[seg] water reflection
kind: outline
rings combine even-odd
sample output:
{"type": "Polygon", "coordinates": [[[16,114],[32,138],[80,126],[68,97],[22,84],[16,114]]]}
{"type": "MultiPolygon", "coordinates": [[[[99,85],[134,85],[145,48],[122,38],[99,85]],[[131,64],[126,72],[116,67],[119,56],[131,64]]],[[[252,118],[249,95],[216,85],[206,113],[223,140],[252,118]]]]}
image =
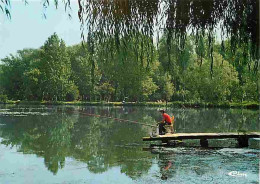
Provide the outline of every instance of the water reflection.
{"type": "MultiPolygon", "coordinates": [[[[119,121],[112,118],[102,118],[88,115],[90,114],[96,114],[104,116],[131,120],[154,125],[161,117],[160,113],[157,113],[156,109],[148,108],[132,108],[126,107],[122,108],[100,107],[68,107],[60,106],[38,107],[14,106],[12,107],[2,107],[0,118],[0,122],[5,126],[0,126],[0,136],[4,140],[0,143],[9,146],[16,146],[19,152],[24,154],[31,153],[43,158],[46,168],[54,174],[65,166],[67,157],[71,157],[86,164],[89,171],[93,173],[102,173],[113,167],[119,166],[121,172],[133,179],[137,179],[147,174],[151,168],[153,159],[158,159],[158,165],[160,169],[160,180],[167,180],[176,177],[176,173],[180,165],[191,164],[186,162],[193,160],[185,160],[176,153],[167,154],[167,153],[152,154],[146,151],[142,151],[143,146],[142,137],[147,136],[151,128],[147,126],[119,121]],[[20,112],[24,116],[17,116],[20,112]]],[[[224,110],[216,109],[205,109],[201,110],[191,109],[172,109],[167,112],[176,116],[176,132],[209,132],[258,131],[257,117],[258,115],[257,111],[228,109],[224,110]]],[[[198,175],[203,175],[207,170],[199,168],[201,164],[197,164],[198,168],[194,168],[194,172],[198,175]]],[[[204,168],[208,168],[208,163],[205,163],[204,168]]]]}
{"type": "Polygon", "coordinates": [[[1,127],[2,131],[1,137],[5,139],[2,142],[2,144],[7,145],[17,146],[19,152],[28,153],[33,153],[44,158],[44,162],[47,168],[52,172],[56,174],[59,168],[63,168],[64,166],[65,157],[68,155],[71,144],[72,129],[73,129],[76,117],[71,117],[60,115],[55,115],[46,117],[38,116],[15,117],[10,118],[6,117],[1,119],[1,121],[5,122],[5,126],[1,127]]]}
{"type": "MultiPolygon", "coordinates": [[[[162,180],[167,180],[174,177],[175,170],[174,167],[174,162],[170,159],[168,155],[170,154],[165,154],[161,153],[163,154],[159,154],[159,160],[158,165],[160,169],[161,177],[162,180]]],[[[175,155],[173,154],[174,155],[169,155],[172,157],[175,155]]]]}
{"type": "Polygon", "coordinates": [[[234,132],[259,131],[258,118],[258,111],[243,109],[202,109],[198,110],[194,109],[179,109],[181,110],[171,112],[176,114],[176,126],[177,131],[182,132],[234,132]]]}
{"type": "MultiPolygon", "coordinates": [[[[20,116],[1,116],[1,121],[6,125],[1,127],[1,137],[5,139],[1,143],[5,145],[17,146],[19,152],[28,153],[33,153],[44,158],[44,165],[54,174],[64,167],[66,157],[72,157],[86,163],[89,170],[94,173],[101,173],[106,171],[113,166],[121,166],[121,172],[133,178],[138,177],[149,170],[151,163],[143,159],[151,157],[150,154],[141,151],[140,138],[142,135],[146,134],[141,126],[136,124],[132,125],[115,122],[113,119],[104,119],[96,117],[92,117],[86,116],[77,112],[72,108],[60,109],[58,108],[53,110],[51,115],[45,117],[36,115],[20,116]]],[[[108,110],[98,109],[96,113],[93,109],[88,109],[84,112],[90,111],[94,113],[106,114],[108,110]]],[[[116,116],[118,112],[115,110],[114,115],[116,116]]]]}
{"type": "Polygon", "coordinates": [[[159,171],[157,175],[158,180],[167,180],[166,184],[167,183],[210,183],[208,182],[217,183],[256,183],[258,180],[258,175],[259,169],[258,165],[259,161],[259,150],[241,149],[228,149],[230,148],[220,149],[188,148],[165,148],[157,147],[153,149],[152,148],[151,153],[157,155],[157,159],[156,163],[159,167],[159,171]],[[230,177],[229,172],[235,171],[244,174],[243,177],[237,176],[230,177]]]}

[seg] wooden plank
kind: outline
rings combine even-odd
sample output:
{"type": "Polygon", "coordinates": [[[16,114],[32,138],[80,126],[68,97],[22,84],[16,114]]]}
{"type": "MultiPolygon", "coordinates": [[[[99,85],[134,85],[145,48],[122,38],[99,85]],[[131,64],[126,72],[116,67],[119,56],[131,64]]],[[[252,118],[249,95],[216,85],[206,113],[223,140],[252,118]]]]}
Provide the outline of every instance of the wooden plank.
{"type": "Polygon", "coordinates": [[[260,132],[252,132],[248,133],[178,133],[174,134],[160,135],[156,137],[143,137],[143,141],[148,141],[165,140],[174,140],[193,139],[216,139],[235,138],[256,138],[260,137],[260,132]]]}

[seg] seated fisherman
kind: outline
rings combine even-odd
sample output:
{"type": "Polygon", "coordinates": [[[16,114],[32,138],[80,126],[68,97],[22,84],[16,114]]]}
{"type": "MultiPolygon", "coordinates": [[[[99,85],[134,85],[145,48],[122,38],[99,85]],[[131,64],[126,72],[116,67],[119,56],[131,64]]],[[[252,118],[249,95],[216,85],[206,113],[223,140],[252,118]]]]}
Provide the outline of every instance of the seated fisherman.
{"type": "Polygon", "coordinates": [[[164,111],[166,110],[160,110],[159,112],[163,113],[162,114],[163,119],[159,124],[159,135],[164,135],[166,130],[164,126],[166,125],[170,125],[172,124],[172,120],[170,116],[164,111]]]}

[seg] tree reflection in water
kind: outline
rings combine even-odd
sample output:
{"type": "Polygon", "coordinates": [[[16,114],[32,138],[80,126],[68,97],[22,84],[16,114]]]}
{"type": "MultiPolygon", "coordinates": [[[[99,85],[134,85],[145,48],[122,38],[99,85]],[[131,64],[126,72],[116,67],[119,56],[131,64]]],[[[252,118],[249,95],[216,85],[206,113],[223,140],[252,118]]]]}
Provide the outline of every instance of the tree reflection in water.
{"type": "MultiPolygon", "coordinates": [[[[121,171],[132,178],[136,178],[147,172],[151,166],[149,160],[152,156],[146,152],[142,152],[141,137],[146,134],[145,130],[140,125],[134,124],[127,124],[116,122],[112,119],[103,119],[96,117],[84,116],[86,115],[78,113],[73,108],[65,111],[56,109],[54,113],[48,116],[36,116],[34,115],[22,117],[1,117],[1,122],[5,122],[6,126],[1,127],[2,134],[1,136],[4,140],[2,144],[14,146],[18,146],[18,151],[25,153],[31,153],[44,158],[44,164],[53,174],[57,174],[58,170],[64,167],[66,157],[72,157],[86,163],[89,170],[94,173],[101,173],[106,171],[110,168],[116,166],[120,166],[121,171]]],[[[97,110],[91,113],[108,113],[97,110]]]]}
{"type": "MultiPolygon", "coordinates": [[[[148,124],[152,124],[161,119],[160,114],[156,112],[158,109],[148,108],[132,108],[128,107],[120,108],[114,108],[108,107],[104,108],[98,107],[56,107],[50,109],[50,115],[46,116],[39,115],[15,116],[0,116],[0,121],[6,125],[0,127],[0,135],[3,139],[2,144],[13,146],[17,146],[19,151],[25,154],[34,154],[44,158],[44,164],[53,174],[57,174],[58,170],[64,168],[66,157],[71,157],[86,163],[88,170],[93,173],[102,173],[113,167],[120,167],[121,173],[125,174],[133,179],[137,179],[148,172],[152,165],[152,160],[159,157],[158,165],[161,169],[161,179],[168,179],[174,177],[178,164],[173,155],[161,154],[157,155],[142,151],[143,146],[142,137],[148,135],[150,128],[139,124],[134,124],[116,121],[111,118],[102,118],[85,115],[89,113],[102,115],[137,121],[148,124]]],[[[257,111],[233,109],[224,110],[218,109],[169,109],[167,113],[175,115],[177,132],[222,132],[243,130],[248,131],[257,131],[257,111]]],[[[185,164],[185,160],[181,160],[181,164],[185,164]]]]}

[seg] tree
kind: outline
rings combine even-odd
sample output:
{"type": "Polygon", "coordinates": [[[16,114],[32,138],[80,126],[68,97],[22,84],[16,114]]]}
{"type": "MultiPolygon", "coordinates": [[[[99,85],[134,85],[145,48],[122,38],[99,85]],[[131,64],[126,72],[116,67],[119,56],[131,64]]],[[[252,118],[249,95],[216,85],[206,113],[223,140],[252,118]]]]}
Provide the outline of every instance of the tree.
{"type": "Polygon", "coordinates": [[[183,75],[184,72],[193,61],[193,54],[194,41],[192,37],[188,36],[187,35],[187,40],[183,49],[181,49],[178,45],[177,41],[173,39],[169,46],[168,44],[166,35],[164,35],[160,41],[159,43],[159,47],[158,51],[159,53],[159,62],[161,63],[162,69],[164,73],[168,72],[170,74],[171,78],[170,80],[174,83],[176,90],[179,90],[181,86],[181,82],[183,75]]]}
{"type": "Polygon", "coordinates": [[[157,84],[159,89],[158,89],[154,95],[155,100],[165,100],[166,102],[170,101],[174,93],[175,88],[173,83],[171,82],[172,78],[170,74],[169,76],[169,73],[162,73],[157,75],[155,81],[156,79],[156,84],[157,84]]]}
{"type": "Polygon", "coordinates": [[[41,73],[40,80],[42,94],[42,98],[46,100],[64,100],[68,91],[69,86],[74,82],[71,79],[71,65],[70,61],[64,41],[59,39],[59,38],[55,32],[53,35],[48,38],[44,45],[41,49],[41,59],[39,65],[39,69],[41,73]]]}
{"type": "Polygon", "coordinates": [[[198,63],[194,63],[194,65],[189,67],[189,69],[185,72],[184,79],[184,83],[186,88],[190,93],[186,96],[191,100],[199,101],[201,100],[205,102],[217,102],[224,101],[228,100],[229,96],[231,96],[231,91],[232,87],[238,84],[237,73],[232,65],[231,65],[226,61],[218,54],[214,53],[214,72],[212,75],[208,69],[210,66],[211,61],[204,59],[202,64],[198,63]]]}
{"type": "Polygon", "coordinates": [[[112,86],[112,85],[107,82],[106,82],[102,84],[98,87],[100,95],[101,95],[101,101],[102,99],[106,101],[110,101],[111,97],[115,90],[112,86]]]}
{"type": "MultiPolygon", "coordinates": [[[[115,50],[112,49],[108,55],[105,55],[105,46],[101,45],[98,51],[97,57],[99,68],[102,74],[101,83],[107,82],[111,84],[115,90],[115,95],[116,100],[122,100],[126,97],[128,97],[130,101],[138,101],[143,100],[153,92],[157,88],[153,82],[149,77],[152,73],[154,69],[154,65],[156,64],[156,56],[154,45],[152,50],[149,49],[151,48],[141,44],[143,43],[137,38],[145,36],[139,33],[136,38],[126,37],[120,39],[124,45],[121,45],[115,50]],[[144,87],[146,82],[152,85],[148,92],[144,87]],[[140,50],[148,50],[150,51],[142,54],[138,54],[140,50]],[[149,54],[153,56],[151,62],[149,62],[149,54]]],[[[112,39],[107,42],[111,43],[110,47],[117,47],[114,39],[112,39]]],[[[146,41],[152,43],[148,37],[145,37],[146,41]]]]}
{"type": "Polygon", "coordinates": [[[26,72],[24,72],[24,83],[25,89],[24,93],[25,99],[30,100],[39,100],[40,93],[41,93],[38,88],[39,86],[39,80],[40,74],[41,74],[39,69],[37,68],[31,68],[31,70],[26,72]]]}
{"type": "Polygon", "coordinates": [[[79,92],[78,87],[73,83],[71,82],[67,85],[65,94],[66,94],[65,100],[67,101],[71,101],[78,100],[79,96],[79,92]]]}
{"type": "Polygon", "coordinates": [[[166,101],[166,103],[171,100],[172,95],[173,97],[174,89],[174,85],[168,80],[167,79],[163,87],[163,96],[166,101]]]}
{"type": "Polygon", "coordinates": [[[152,78],[147,76],[147,78],[142,81],[142,94],[143,98],[145,101],[149,100],[149,98],[158,88],[158,87],[154,82],[152,78]]]}
{"type": "MultiPolygon", "coordinates": [[[[185,44],[187,33],[191,32],[195,37],[200,38],[201,35],[207,35],[208,39],[208,46],[211,58],[213,58],[214,34],[216,34],[216,30],[220,30],[223,43],[226,37],[230,38],[230,49],[234,51],[243,43],[249,47],[243,53],[250,52],[254,60],[247,60],[256,63],[259,56],[259,19],[258,15],[259,9],[259,0],[234,1],[226,0],[209,0],[205,1],[197,0],[146,0],[142,1],[136,0],[126,0],[122,1],[118,0],[90,1],[78,1],[79,8],[78,12],[78,16],[81,23],[82,39],[86,40],[92,47],[97,43],[105,43],[110,38],[114,38],[117,46],[124,44],[120,38],[125,37],[130,37],[135,38],[139,32],[151,39],[157,34],[158,35],[163,31],[167,36],[167,44],[170,46],[172,38],[174,38],[179,48],[183,49],[185,44]]],[[[0,1],[0,11],[11,19],[10,8],[10,0],[0,1]]],[[[50,5],[50,0],[44,0],[42,5],[46,8],[50,5]]],[[[70,6],[70,0],[64,0],[65,10],[70,6]]],[[[107,53],[118,48],[109,46],[106,50],[107,53]]],[[[143,44],[150,45],[142,36],[141,41],[143,44]]],[[[137,51],[140,55],[148,51],[142,50],[137,51]]],[[[54,0],[55,6],[58,7],[58,0],[54,0]]],[[[213,59],[210,64],[213,66],[213,59]]]]}
{"type": "Polygon", "coordinates": [[[34,68],[37,66],[38,62],[38,51],[33,49],[25,49],[17,52],[17,55],[10,55],[10,56],[3,59],[2,60],[3,63],[2,68],[1,83],[4,90],[8,95],[10,99],[28,99],[32,100],[36,98],[37,98],[36,84],[38,80],[39,71],[34,68]]]}
{"type": "Polygon", "coordinates": [[[1,85],[4,89],[4,90],[8,95],[9,99],[20,99],[23,97],[20,94],[22,90],[22,74],[23,70],[20,62],[19,63],[19,59],[12,55],[1,60],[4,64],[2,66],[1,85]]]}
{"type": "MultiPolygon", "coordinates": [[[[235,85],[233,91],[233,99],[240,101],[248,100],[249,101],[256,101],[258,100],[257,93],[258,89],[257,80],[259,77],[259,72],[255,71],[254,72],[254,68],[258,68],[258,64],[255,64],[258,62],[253,62],[249,60],[250,56],[250,52],[246,52],[248,49],[248,45],[244,44],[241,44],[239,48],[234,51],[230,49],[225,49],[225,52],[223,52],[222,45],[218,44],[216,44],[216,51],[222,55],[224,59],[230,63],[236,70],[238,74],[239,84],[235,85]]],[[[226,46],[230,43],[227,41],[226,46]]]]}
{"type": "Polygon", "coordinates": [[[111,38],[105,45],[100,44],[96,44],[94,49],[96,54],[92,55],[89,45],[82,46],[78,44],[67,48],[64,42],[54,33],[45,43],[40,49],[26,49],[19,51],[15,55],[11,55],[3,59],[0,68],[0,94],[7,95],[9,99],[18,100],[68,100],[70,101],[79,99],[88,100],[122,101],[127,97],[128,101],[149,101],[164,100],[167,102],[173,100],[191,101],[200,102],[246,101],[257,101],[258,97],[259,86],[257,85],[259,74],[252,71],[253,65],[247,62],[246,58],[242,53],[244,47],[238,48],[234,54],[230,49],[223,53],[222,44],[216,43],[214,49],[213,61],[208,50],[203,50],[208,38],[202,37],[198,40],[199,44],[196,46],[196,38],[191,36],[187,36],[184,50],[179,48],[177,43],[173,39],[169,48],[167,44],[167,39],[164,35],[159,43],[158,51],[155,47],[149,47],[143,44],[140,37],[145,37],[147,42],[152,43],[149,37],[140,34],[135,38],[128,37],[120,38],[119,41],[125,45],[117,46],[115,39],[111,38]],[[105,50],[109,45],[118,49],[113,49],[107,56],[105,50]],[[141,50],[146,50],[143,54],[139,54],[141,50]],[[170,49],[170,55],[167,54],[167,49],[170,49]],[[209,70],[213,65],[215,70],[209,70]]]}
{"type": "Polygon", "coordinates": [[[99,82],[100,78],[100,74],[98,68],[99,67],[95,64],[94,72],[94,76],[93,77],[91,73],[92,68],[92,64],[90,60],[90,54],[87,48],[85,47],[81,47],[83,46],[79,44],[69,47],[68,50],[70,56],[72,75],[72,79],[78,88],[79,90],[79,96],[80,94],[82,100],[91,99],[91,97],[94,97],[94,88],[99,82]],[[93,83],[94,80],[94,85],[93,83]]]}

